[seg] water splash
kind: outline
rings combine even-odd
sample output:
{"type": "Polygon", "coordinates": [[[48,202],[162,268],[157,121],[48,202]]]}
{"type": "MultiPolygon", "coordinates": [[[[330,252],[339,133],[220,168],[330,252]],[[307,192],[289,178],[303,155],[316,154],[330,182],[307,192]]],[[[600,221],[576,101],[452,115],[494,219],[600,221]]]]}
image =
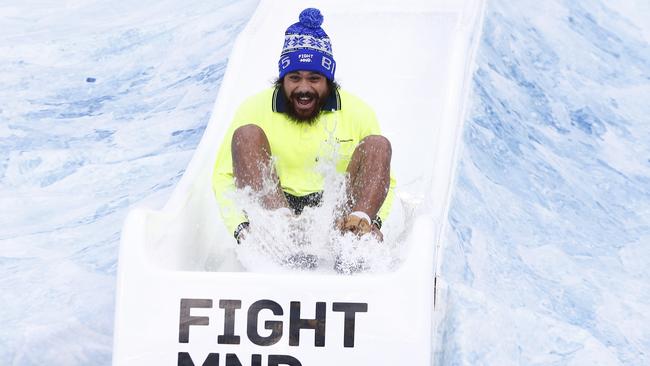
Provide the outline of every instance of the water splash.
{"type": "Polygon", "coordinates": [[[380,242],[372,235],[358,237],[351,233],[342,234],[336,227],[335,222],[340,219],[348,200],[346,179],[346,174],[337,171],[336,166],[339,159],[339,145],[334,136],[337,122],[335,118],[323,117],[322,124],[329,137],[322,145],[316,169],[323,179],[323,194],[319,205],[314,207],[306,207],[300,215],[294,215],[290,209],[284,208],[269,210],[263,207],[263,197],[276,189],[271,172],[261,167],[264,180],[263,188],[255,192],[249,187],[233,192],[233,199],[246,214],[251,223],[250,230],[236,250],[238,259],[248,271],[263,272],[283,272],[297,270],[306,270],[327,273],[339,273],[344,274],[384,272],[394,268],[398,263],[398,243],[380,242]]]}

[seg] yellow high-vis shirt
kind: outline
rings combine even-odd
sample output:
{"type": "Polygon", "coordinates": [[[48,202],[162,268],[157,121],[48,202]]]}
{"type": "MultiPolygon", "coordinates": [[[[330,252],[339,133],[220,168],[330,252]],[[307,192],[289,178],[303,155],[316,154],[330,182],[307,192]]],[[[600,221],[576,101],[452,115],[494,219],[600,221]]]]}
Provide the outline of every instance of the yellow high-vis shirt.
{"type": "MultiPolygon", "coordinates": [[[[258,125],[265,133],[269,142],[277,173],[283,190],[293,196],[303,196],[323,190],[323,177],[315,168],[322,158],[332,156],[332,147],[338,147],[336,167],[337,172],[345,173],[355,148],[362,139],[369,135],[380,135],[380,129],[374,111],[362,100],[340,89],[330,95],[317,120],[313,124],[298,123],[289,119],[283,111],[285,97],[275,88],[270,88],[249,98],[239,107],[219,149],[213,173],[212,184],[225,225],[232,233],[240,223],[247,221],[244,214],[229,197],[228,192],[235,189],[231,151],[231,144],[233,133],[238,127],[249,124],[258,125]]],[[[387,219],[392,202],[395,181],[391,174],[390,187],[387,197],[378,214],[383,220],[387,219]]]]}

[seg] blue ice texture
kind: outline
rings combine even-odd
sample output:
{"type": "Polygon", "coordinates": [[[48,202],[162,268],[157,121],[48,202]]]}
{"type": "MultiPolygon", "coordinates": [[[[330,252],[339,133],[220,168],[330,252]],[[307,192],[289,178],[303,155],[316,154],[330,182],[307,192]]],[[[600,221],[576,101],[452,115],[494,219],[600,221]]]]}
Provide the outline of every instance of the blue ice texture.
{"type": "MultiPolygon", "coordinates": [[[[488,0],[484,28],[478,51],[448,227],[443,238],[446,248],[440,276],[446,285],[442,318],[435,340],[435,362],[440,365],[650,365],[650,102],[650,3],[646,0],[524,1],[488,0]]],[[[0,6],[0,279],[0,365],[109,365],[111,360],[116,270],[120,230],[129,207],[142,202],[164,202],[182,175],[205,128],[235,39],[258,4],[252,0],[114,2],[106,0],[65,2],[28,0],[0,6]]]]}

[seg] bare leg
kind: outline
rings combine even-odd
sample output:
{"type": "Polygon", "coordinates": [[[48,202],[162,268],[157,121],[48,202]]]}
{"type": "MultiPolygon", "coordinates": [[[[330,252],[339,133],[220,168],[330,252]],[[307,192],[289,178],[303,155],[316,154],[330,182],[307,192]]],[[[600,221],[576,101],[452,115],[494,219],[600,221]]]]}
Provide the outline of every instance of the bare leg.
{"type": "Polygon", "coordinates": [[[236,187],[240,189],[249,186],[254,191],[262,194],[261,198],[263,207],[270,209],[276,209],[289,206],[280,185],[280,181],[272,164],[270,144],[263,130],[258,126],[251,124],[238,127],[234,132],[231,145],[232,161],[236,187]],[[269,178],[272,182],[267,182],[269,178]]]}
{"type": "Polygon", "coordinates": [[[387,195],[390,184],[390,164],[392,153],[391,145],[388,139],[379,135],[371,135],[364,138],[355,149],[350,162],[347,168],[348,178],[348,203],[350,211],[362,211],[369,215],[372,220],[375,217],[382,205],[387,195]]]}

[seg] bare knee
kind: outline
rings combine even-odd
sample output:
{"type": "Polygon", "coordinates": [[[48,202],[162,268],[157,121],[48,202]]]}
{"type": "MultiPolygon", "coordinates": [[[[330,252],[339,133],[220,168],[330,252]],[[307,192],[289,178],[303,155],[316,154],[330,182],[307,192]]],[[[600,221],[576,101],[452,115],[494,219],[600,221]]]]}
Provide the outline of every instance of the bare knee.
{"type": "Polygon", "coordinates": [[[243,145],[246,146],[268,146],[268,140],[262,128],[256,125],[252,124],[247,124],[239,127],[234,131],[232,139],[232,147],[237,148],[243,145]]]}
{"type": "Polygon", "coordinates": [[[368,152],[385,154],[389,156],[392,154],[392,147],[390,141],[385,137],[381,135],[370,135],[361,140],[360,146],[363,146],[364,150],[368,152]]]}
{"type": "Polygon", "coordinates": [[[239,127],[234,131],[233,136],[233,140],[251,140],[266,139],[266,136],[262,128],[254,124],[248,124],[239,127]]]}

